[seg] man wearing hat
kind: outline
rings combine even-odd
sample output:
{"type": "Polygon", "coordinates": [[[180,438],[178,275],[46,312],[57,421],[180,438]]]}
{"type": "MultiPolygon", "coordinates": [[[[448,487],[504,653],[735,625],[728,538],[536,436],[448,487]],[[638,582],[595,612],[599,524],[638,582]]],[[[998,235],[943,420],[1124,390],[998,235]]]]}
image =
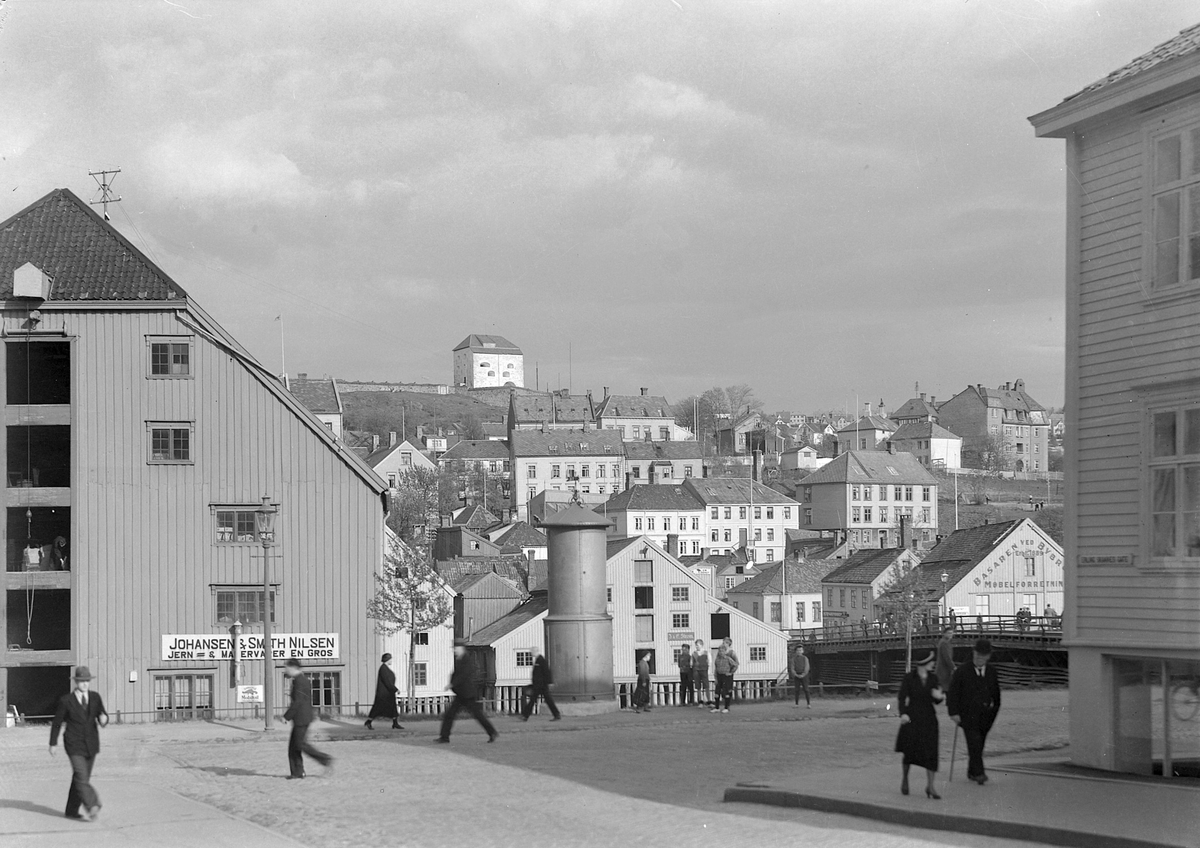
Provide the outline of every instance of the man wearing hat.
{"type": "Polygon", "coordinates": [[[453,691],[454,698],[444,712],[439,736],[436,742],[449,743],[451,730],[458,712],[463,709],[467,710],[480,724],[487,733],[489,742],[494,742],[498,736],[498,732],[487,718],[478,699],[474,665],[468,652],[466,639],[455,639],[454,646],[455,661],[450,683],[447,688],[453,691]]]}
{"type": "Polygon", "coordinates": [[[94,760],[100,749],[98,728],[108,725],[108,715],[99,694],[90,692],[90,682],[93,678],[87,666],[78,666],[73,673],[74,689],[60,698],[52,724],[49,745],[50,754],[55,755],[60,730],[62,730],[64,747],[71,765],[73,774],[65,811],[67,818],[94,821],[98,816],[101,806],[98,796],[90,781],[94,760]]]}
{"type": "Polygon", "coordinates": [[[398,722],[398,712],[396,698],[397,693],[396,676],[389,666],[393,656],[389,653],[383,653],[381,661],[381,665],[378,672],[376,692],[373,704],[365,724],[366,729],[373,729],[373,720],[380,717],[392,718],[392,729],[404,729],[398,722]]]}
{"type": "Polygon", "coordinates": [[[953,721],[962,728],[968,751],[968,778],[982,785],[988,781],[983,762],[983,750],[987,735],[994,722],[1001,704],[1001,694],[995,669],[988,664],[993,650],[991,644],[987,639],[979,639],[974,646],[972,663],[959,666],[953,674],[947,698],[948,713],[953,721]]]}
{"type": "Polygon", "coordinates": [[[290,770],[289,779],[303,779],[305,775],[303,757],[304,753],[316,760],[328,769],[332,767],[333,758],[329,755],[319,751],[307,741],[307,735],[313,719],[312,690],[311,682],[303,672],[300,660],[291,658],[285,661],[284,672],[292,681],[290,704],[283,717],[285,721],[291,721],[293,725],[289,740],[288,754],[290,770]]]}

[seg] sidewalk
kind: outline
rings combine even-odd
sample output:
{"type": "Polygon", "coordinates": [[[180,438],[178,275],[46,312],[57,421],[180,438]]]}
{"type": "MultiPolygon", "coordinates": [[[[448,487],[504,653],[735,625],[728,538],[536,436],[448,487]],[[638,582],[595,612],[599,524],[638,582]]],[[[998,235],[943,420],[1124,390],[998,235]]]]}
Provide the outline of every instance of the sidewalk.
{"type": "Polygon", "coordinates": [[[925,798],[925,771],[914,767],[910,775],[911,796],[899,794],[900,760],[887,767],[842,768],[810,773],[785,785],[741,783],[725,791],[724,801],[774,805],[853,815],[905,826],[1085,848],[1151,848],[1155,846],[1195,848],[1200,827],[1200,785],[1195,781],[1165,782],[1115,776],[1064,766],[1062,754],[1001,758],[988,762],[989,783],[982,787],[965,779],[965,761],[956,762],[954,783],[946,782],[948,768],[938,773],[937,785],[942,801],[925,798]]]}
{"type": "Polygon", "coordinates": [[[0,846],[6,848],[54,848],[69,844],[86,844],[91,848],[124,848],[131,845],[170,845],[174,848],[210,848],[214,845],[254,845],[260,848],[297,848],[301,843],[247,821],[228,815],[209,805],[192,801],[158,787],[131,781],[96,781],[104,806],[96,823],[65,819],[62,807],[70,777],[69,769],[60,769],[64,774],[56,779],[6,780],[0,805],[0,846]]]}

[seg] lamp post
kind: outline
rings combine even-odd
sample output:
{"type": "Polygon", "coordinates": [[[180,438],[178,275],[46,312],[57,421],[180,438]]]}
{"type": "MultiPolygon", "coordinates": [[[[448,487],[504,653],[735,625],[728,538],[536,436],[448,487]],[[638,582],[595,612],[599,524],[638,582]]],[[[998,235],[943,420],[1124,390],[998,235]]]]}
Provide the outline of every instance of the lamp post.
{"type": "Polygon", "coordinates": [[[949,577],[948,572],[943,571],[941,575],[941,581],[943,589],[942,612],[943,620],[948,616],[948,612],[946,604],[947,590],[947,586],[949,577]]]}
{"type": "Polygon", "coordinates": [[[261,504],[255,512],[256,529],[263,547],[263,602],[262,607],[264,666],[264,729],[268,731],[273,727],[273,660],[271,615],[272,609],[270,591],[270,550],[274,537],[274,524],[278,509],[269,502],[268,496],[264,495],[261,504]]]}
{"type": "Polygon", "coordinates": [[[230,626],[229,631],[231,638],[231,652],[232,660],[231,665],[230,688],[236,688],[239,684],[241,679],[240,668],[240,636],[242,632],[243,626],[239,618],[230,626]]]}

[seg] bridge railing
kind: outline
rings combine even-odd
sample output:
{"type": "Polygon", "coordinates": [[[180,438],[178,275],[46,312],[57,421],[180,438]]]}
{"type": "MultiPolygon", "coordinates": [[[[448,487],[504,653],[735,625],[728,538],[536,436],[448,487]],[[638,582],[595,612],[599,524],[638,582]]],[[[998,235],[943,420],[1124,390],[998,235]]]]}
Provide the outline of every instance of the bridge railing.
{"type": "MultiPolygon", "coordinates": [[[[989,636],[1061,636],[1061,616],[978,615],[974,616],[959,616],[954,619],[960,636],[970,635],[989,636]]],[[[851,621],[825,622],[822,628],[805,631],[801,640],[808,642],[839,642],[905,638],[904,622],[874,621],[851,621]]],[[[938,636],[944,623],[951,620],[929,617],[913,620],[913,637],[938,636]]]]}

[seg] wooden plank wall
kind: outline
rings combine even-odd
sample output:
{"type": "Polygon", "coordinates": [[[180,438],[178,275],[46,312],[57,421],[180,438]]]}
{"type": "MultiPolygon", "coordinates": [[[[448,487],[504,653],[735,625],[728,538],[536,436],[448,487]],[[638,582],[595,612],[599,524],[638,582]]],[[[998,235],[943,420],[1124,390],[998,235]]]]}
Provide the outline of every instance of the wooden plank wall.
{"type": "MultiPolygon", "coordinates": [[[[303,417],[274,395],[243,361],[183,325],[172,310],[74,311],[58,306],[44,309],[43,329],[61,329],[78,340],[74,346],[72,568],[76,663],[90,665],[112,710],[152,709],[152,668],[218,667],[214,690],[216,707],[231,706],[227,665],[160,661],[161,634],[226,632],[216,621],[214,584],[261,584],[262,548],[255,544],[215,544],[213,504],[257,504],[265,493],[279,505],[272,580],[280,583],[275,632],[338,632],[341,658],[329,667],[342,671],[342,701],[370,700],[380,642],[364,612],[381,556],[384,514],[377,490],[349,467],[303,417]],[[194,421],[192,465],[150,465],[146,421],[194,421]],[[180,335],[194,338],[191,379],[148,379],[147,335],[180,335]]],[[[261,662],[248,664],[247,683],[261,682],[261,662]]],[[[5,314],[8,330],[20,322],[5,314]]]]}
{"type": "MultiPolygon", "coordinates": [[[[1148,381],[1200,377],[1200,351],[1196,331],[1200,310],[1196,298],[1165,304],[1148,303],[1150,270],[1142,267],[1144,239],[1152,223],[1146,217],[1144,129],[1149,125],[1126,122],[1090,133],[1079,140],[1079,243],[1067,247],[1078,252],[1079,282],[1068,294],[1078,318],[1077,337],[1077,373],[1077,396],[1067,398],[1068,408],[1074,407],[1077,486],[1074,545],[1068,544],[1068,554],[1090,556],[1129,554],[1141,561],[1140,518],[1143,455],[1141,399],[1135,387],[1148,381]]],[[[1195,575],[1150,573],[1133,566],[1079,566],[1069,563],[1069,579],[1074,578],[1075,636],[1084,639],[1112,639],[1128,643],[1195,646],[1200,628],[1200,579],[1195,575]]],[[[1144,120],[1153,123],[1165,117],[1159,113],[1144,120]]]]}

